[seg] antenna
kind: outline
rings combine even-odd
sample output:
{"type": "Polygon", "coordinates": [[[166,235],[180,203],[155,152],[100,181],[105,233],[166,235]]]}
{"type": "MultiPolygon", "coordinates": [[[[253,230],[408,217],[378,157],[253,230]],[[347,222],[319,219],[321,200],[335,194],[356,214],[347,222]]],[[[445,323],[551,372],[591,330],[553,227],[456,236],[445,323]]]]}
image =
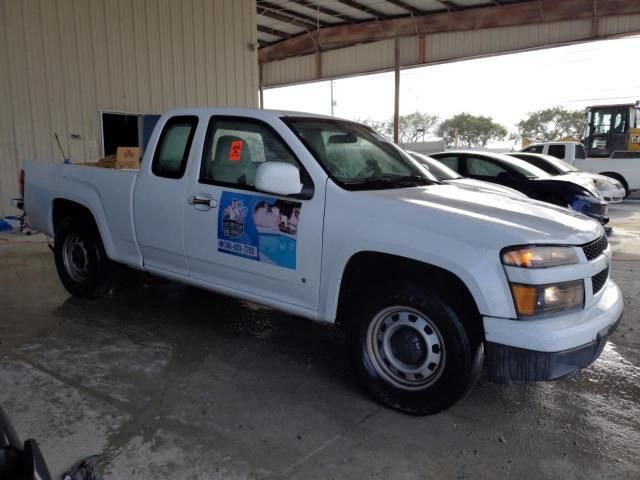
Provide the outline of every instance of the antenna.
{"type": "Polygon", "coordinates": [[[67,158],[64,152],[60,141],[57,133],[54,133],[54,135],[56,139],[58,145],[63,158],[63,161],[67,162],[67,158]]]}

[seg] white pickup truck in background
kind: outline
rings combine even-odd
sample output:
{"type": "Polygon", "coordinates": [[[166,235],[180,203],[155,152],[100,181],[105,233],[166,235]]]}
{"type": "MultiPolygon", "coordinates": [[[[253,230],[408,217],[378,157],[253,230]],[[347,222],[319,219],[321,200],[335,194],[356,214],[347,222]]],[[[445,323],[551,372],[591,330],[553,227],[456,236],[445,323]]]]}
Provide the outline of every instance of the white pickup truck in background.
{"type": "Polygon", "coordinates": [[[440,183],[394,144],[364,125],[327,117],[262,110],[201,108],[172,111],[160,117],[138,170],[111,170],[87,166],[25,163],[24,207],[32,225],[54,239],[54,257],[61,281],[72,294],[89,299],[109,291],[116,264],[258,303],[318,321],[338,323],[345,329],[355,368],[370,393],[381,403],[412,414],[432,414],[451,406],[467,392],[479,374],[485,356],[490,379],[510,383],[558,379],[570,375],[595,361],[622,315],[623,299],[610,274],[611,250],[602,226],[581,214],[532,200],[440,183]]]}
{"type": "Polygon", "coordinates": [[[615,156],[618,153],[626,153],[624,152],[615,152],[613,157],[593,158],[586,158],[585,149],[582,143],[573,141],[558,141],[556,142],[545,142],[533,143],[522,149],[522,152],[535,153],[549,155],[560,159],[574,166],[581,171],[599,174],[618,180],[624,187],[627,194],[631,191],[640,189],[640,161],[636,158],[630,158],[623,156],[619,157],[615,156]]]}

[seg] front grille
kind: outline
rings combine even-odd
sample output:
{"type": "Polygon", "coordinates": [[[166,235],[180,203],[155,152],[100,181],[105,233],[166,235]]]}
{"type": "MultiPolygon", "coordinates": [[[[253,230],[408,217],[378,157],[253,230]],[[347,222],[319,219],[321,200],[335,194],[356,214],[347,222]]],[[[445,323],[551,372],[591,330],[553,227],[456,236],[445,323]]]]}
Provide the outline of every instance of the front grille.
{"type": "Polygon", "coordinates": [[[609,274],[609,266],[591,278],[593,294],[596,294],[603,288],[607,281],[609,274]]]}
{"type": "Polygon", "coordinates": [[[582,246],[583,251],[588,261],[590,261],[600,256],[606,249],[608,245],[608,241],[606,235],[603,235],[602,237],[588,244],[582,246]]]}

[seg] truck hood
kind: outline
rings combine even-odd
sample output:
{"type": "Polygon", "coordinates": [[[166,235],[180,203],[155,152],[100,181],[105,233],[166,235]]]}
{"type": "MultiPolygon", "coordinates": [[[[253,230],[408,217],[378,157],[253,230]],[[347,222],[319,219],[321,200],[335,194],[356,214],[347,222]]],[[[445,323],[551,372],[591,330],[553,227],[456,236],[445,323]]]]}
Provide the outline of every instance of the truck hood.
{"type": "Polygon", "coordinates": [[[376,217],[391,215],[393,219],[415,223],[424,223],[424,228],[434,231],[438,231],[461,238],[467,237],[494,247],[530,243],[554,243],[580,245],[593,241],[604,234],[604,230],[599,223],[579,213],[524,197],[498,195],[470,188],[460,188],[446,183],[421,187],[362,191],[357,194],[368,196],[367,204],[378,212],[376,217]]]}

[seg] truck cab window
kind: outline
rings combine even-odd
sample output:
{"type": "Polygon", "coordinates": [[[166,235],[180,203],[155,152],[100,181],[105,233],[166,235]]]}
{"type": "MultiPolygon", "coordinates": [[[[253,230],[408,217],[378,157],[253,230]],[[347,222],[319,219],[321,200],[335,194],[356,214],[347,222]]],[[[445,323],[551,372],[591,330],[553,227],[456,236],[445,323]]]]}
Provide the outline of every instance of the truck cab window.
{"type": "Polygon", "coordinates": [[[157,176],[177,179],[183,176],[188,158],[192,141],[198,122],[198,117],[172,117],[165,125],[160,137],[152,165],[152,172],[157,176]]]}
{"type": "Polygon", "coordinates": [[[534,145],[536,146],[531,146],[524,149],[523,152],[534,153],[536,153],[541,154],[543,150],[543,146],[541,145],[534,145]]]}
{"type": "Polygon", "coordinates": [[[243,120],[212,119],[206,139],[200,176],[200,180],[204,182],[230,184],[254,188],[255,176],[259,166],[265,162],[279,162],[288,163],[300,168],[296,159],[277,134],[268,127],[259,122],[243,120]]]}
{"type": "Polygon", "coordinates": [[[565,146],[563,145],[550,145],[548,151],[548,155],[555,157],[559,159],[564,159],[565,157],[565,146]]]}

